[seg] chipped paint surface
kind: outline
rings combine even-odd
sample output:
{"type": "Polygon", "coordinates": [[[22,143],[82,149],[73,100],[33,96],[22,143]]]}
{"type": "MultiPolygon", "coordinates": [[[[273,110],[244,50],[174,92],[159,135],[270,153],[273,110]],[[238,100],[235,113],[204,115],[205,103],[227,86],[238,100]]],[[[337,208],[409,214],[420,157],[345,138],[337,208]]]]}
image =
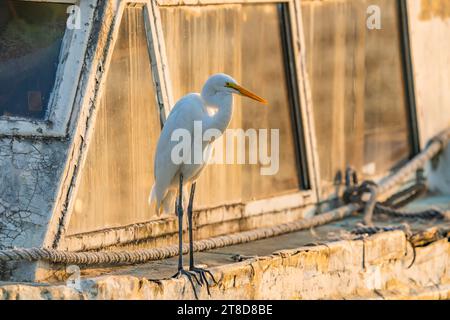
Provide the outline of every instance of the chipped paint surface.
{"type": "MultiPolygon", "coordinates": [[[[416,262],[409,268],[412,258],[412,251],[408,249],[404,232],[396,231],[375,235],[364,240],[343,241],[312,247],[304,247],[276,252],[271,255],[253,258],[241,262],[222,265],[211,269],[219,283],[211,287],[211,297],[208,296],[205,288],[198,288],[200,299],[344,299],[348,298],[397,299],[419,298],[426,299],[450,299],[450,266],[448,262],[450,251],[450,244],[446,238],[434,242],[426,246],[416,248],[416,262]]],[[[108,275],[81,279],[79,291],[62,284],[48,285],[0,284],[0,299],[142,299],[194,299],[189,282],[183,278],[150,280],[146,277],[132,274],[124,275],[108,275]]]]}
{"type": "Polygon", "coordinates": [[[67,146],[67,142],[56,140],[47,141],[43,140],[21,140],[14,138],[2,138],[0,144],[0,249],[16,246],[21,247],[40,246],[49,221],[55,194],[64,163],[67,146]]]}
{"type": "Polygon", "coordinates": [[[419,17],[420,20],[430,20],[434,18],[438,18],[444,20],[450,19],[450,1],[446,0],[421,0],[421,11],[419,17]]]}
{"type": "MultiPolygon", "coordinates": [[[[23,137],[18,134],[13,136],[0,135],[0,249],[15,247],[42,247],[52,219],[52,214],[65,168],[73,131],[73,126],[66,136],[56,137],[44,136],[40,137],[35,135],[23,137]]],[[[15,266],[4,270],[0,267],[0,277],[11,276],[10,271],[14,274],[21,274],[17,279],[29,280],[34,278],[35,263],[24,266],[15,266]]],[[[88,12],[93,13],[95,7],[89,5],[90,1],[82,4],[88,6],[88,12]]],[[[73,116],[75,121],[78,110],[76,102],[73,116]]],[[[88,65],[84,64],[82,73],[88,73],[88,65]]],[[[79,96],[76,101],[82,99],[83,93],[78,92],[79,96]]],[[[88,61],[91,53],[89,52],[86,58],[88,61]]],[[[70,116],[70,112],[65,112],[65,116],[70,116]]],[[[87,14],[86,19],[93,18],[87,14]]],[[[72,86],[72,91],[78,88],[72,86]]],[[[80,40],[80,47],[84,38],[80,40]]]]}

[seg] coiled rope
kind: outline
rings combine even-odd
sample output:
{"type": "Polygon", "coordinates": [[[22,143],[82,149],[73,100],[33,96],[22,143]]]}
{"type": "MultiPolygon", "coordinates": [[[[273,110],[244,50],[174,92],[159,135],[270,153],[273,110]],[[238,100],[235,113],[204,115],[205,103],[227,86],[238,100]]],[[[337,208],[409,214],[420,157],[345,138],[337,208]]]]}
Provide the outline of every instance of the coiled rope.
{"type": "Polygon", "coordinates": [[[408,211],[399,209],[419,196],[426,191],[426,186],[422,183],[416,184],[391,196],[388,200],[381,202],[376,201],[378,191],[377,186],[373,181],[365,181],[359,185],[353,186],[347,189],[343,197],[345,203],[360,203],[364,208],[364,224],[369,227],[373,226],[372,219],[373,214],[385,214],[394,217],[420,219],[431,219],[435,218],[439,219],[443,219],[449,216],[449,213],[433,208],[417,211],[408,211]],[[369,200],[363,200],[364,195],[369,194],[369,200]]]}
{"type": "MultiPolygon", "coordinates": [[[[0,250],[0,262],[19,261],[35,261],[42,260],[54,263],[89,265],[110,264],[125,264],[144,263],[149,261],[169,258],[178,255],[179,251],[178,246],[174,245],[157,248],[136,250],[91,252],[71,252],[45,248],[17,248],[5,250],[0,250]]],[[[353,213],[366,207],[362,202],[355,202],[341,207],[306,219],[274,226],[201,240],[193,242],[193,252],[199,252],[264,239],[323,225],[332,222],[344,219],[353,213]]],[[[403,167],[377,185],[372,185],[377,194],[387,193],[403,183],[408,177],[422,167],[445,147],[450,139],[450,128],[430,141],[426,148],[403,167]]],[[[189,247],[183,246],[183,253],[188,253],[189,247]]],[[[376,200],[376,195],[372,198],[376,200]]]]}
{"type": "MultiPolygon", "coordinates": [[[[448,214],[436,209],[432,209],[416,212],[409,212],[396,209],[401,205],[404,205],[409,199],[397,203],[393,203],[392,207],[389,207],[389,201],[394,202],[403,196],[403,194],[396,195],[384,203],[377,202],[377,197],[382,194],[386,194],[404,182],[412,174],[423,168],[427,162],[433,158],[446,147],[450,139],[450,129],[448,129],[431,139],[423,151],[416,156],[396,172],[384,179],[378,184],[371,181],[365,181],[359,185],[348,188],[344,195],[344,201],[348,203],[355,202],[362,204],[364,207],[364,222],[366,226],[373,226],[373,213],[382,213],[394,216],[408,218],[446,218],[448,214]],[[364,194],[369,194],[369,199],[366,201],[362,200],[364,194]]],[[[417,195],[411,195],[412,199],[417,195]]],[[[405,193],[412,191],[408,189],[405,193]]]]}

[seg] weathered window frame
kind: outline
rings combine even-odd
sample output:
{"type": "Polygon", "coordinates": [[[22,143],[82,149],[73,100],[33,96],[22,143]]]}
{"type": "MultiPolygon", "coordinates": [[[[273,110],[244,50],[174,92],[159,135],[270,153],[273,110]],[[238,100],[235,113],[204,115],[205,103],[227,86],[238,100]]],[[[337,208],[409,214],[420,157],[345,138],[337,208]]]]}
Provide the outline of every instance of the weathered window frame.
{"type": "Polygon", "coordinates": [[[407,0],[398,0],[399,22],[399,28],[401,35],[401,44],[402,56],[403,70],[405,82],[405,91],[408,110],[408,120],[410,132],[411,153],[410,157],[417,155],[421,150],[420,146],[422,141],[420,141],[418,117],[416,102],[416,96],[413,65],[412,60],[412,53],[410,37],[408,6],[407,0]]]}
{"type": "MultiPolygon", "coordinates": [[[[83,60],[87,67],[83,71],[76,102],[76,107],[73,112],[77,114],[77,121],[68,125],[69,134],[74,136],[69,153],[70,157],[66,165],[51,219],[47,233],[44,240],[44,245],[51,247],[71,247],[75,244],[82,243],[66,236],[66,232],[72,212],[81,177],[80,173],[83,169],[86,158],[90,140],[97,115],[97,107],[100,101],[111,62],[113,52],[117,39],[124,10],[127,6],[144,6],[144,21],[156,96],[156,101],[162,125],[169,111],[168,107],[171,103],[169,94],[167,94],[164,75],[164,69],[168,63],[161,62],[160,44],[156,35],[155,20],[153,12],[153,4],[151,0],[110,0],[100,6],[91,7],[98,12],[93,20],[94,24],[92,31],[87,34],[87,39],[90,43],[90,54],[83,60]]],[[[103,230],[93,231],[93,239],[98,239],[99,234],[105,234],[103,230]]],[[[129,229],[127,225],[116,229],[117,233],[129,229]]],[[[90,248],[89,241],[81,241],[86,243],[86,248],[90,248]]]]}
{"type": "MultiPolygon", "coordinates": [[[[273,1],[261,0],[209,0],[198,2],[186,3],[170,0],[131,0],[120,1],[112,1],[112,12],[109,48],[104,62],[99,88],[93,97],[85,96],[77,129],[84,138],[75,144],[84,150],[79,160],[75,160],[70,165],[74,171],[74,179],[70,180],[70,185],[62,185],[59,198],[55,208],[52,225],[46,237],[45,244],[51,246],[63,249],[74,250],[99,248],[99,238],[102,247],[122,245],[139,240],[171,234],[176,217],[172,216],[142,223],[123,226],[70,235],[65,234],[73,209],[75,197],[81,176],[79,172],[83,169],[89,137],[88,133],[93,128],[86,128],[86,124],[83,119],[89,117],[89,123],[95,124],[96,110],[95,106],[88,117],[87,104],[92,104],[87,100],[92,99],[92,103],[97,104],[102,90],[105,75],[108,71],[113,50],[117,37],[119,25],[122,18],[125,6],[138,5],[144,6],[144,16],[157,102],[160,109],[161,123],[165,122],[165,115],[169,114],[171,108],[174,104],[171,82],[159,9],[162,6],[219,4],[234,3],[273,3],[273,1]]],[[[317,200],[317,167],[315,163],[317,157],[314,146],[314,135],[313,120],[309,102],[307,86],[305,79],[306,66],[302,65],[305,54],[301,52],[303,37],[300,23],[299,4],[297,0],[281,0],[274,3],[286,3],[289,9],[289,22],[292,35],[290,40],[294,60],[290,67],[295,69],[297,79],[295,83],[298,94],[299,107],[304,136],[305,152],[309,182],[305,191],[300,184],[297,192],[244,203],[232,203],[214,208],[203,208],[197,212],[208,211],[208,218],[206,225],[246,218],[263,218],[265,214],[271,214],[275,212],[281,212],[288,215],[290,221],[314,214],[314,207],[317,200]],[[225,209],[227,214],[222,214],[225,209]],[[226,216],[226,221],[221,220],[226,216]]]]}
{"type": "MultiPolygon", "coordinates": [[[[422,141],[420,141],[419,123],[416,105],[416,96],[410,37],[410,33],[408,7],[408,0],[395,0],[398,11],[398,28],[400,36],[400,40],[399,47],[401,55],[402,73],[404,80],[405,98],[406,104],[407,122],[409,133],[408,139],[411,149],[409,156],[410,159],[419,153],[422,141]]],[[[315,162],[316,168],[315,173],[317,190],[318,194],[317,201],[317,205],[320,206],[323,204],[333,203],[340,195],[339,191],[325,191],[321,183],[320,174],[320,160],[318,155],[315,134],[313,131],[312,141],[315,150],[313,156],[317,158],[315,162]]],[[[311,94],[308,74],[305,72],[304,84],[308,89],[304,92],[308,97],[308,105],[311,111],[314,107],[311,94]]],[[[301,0],[295,0],[298,6],[299,18],[299,23],[303,29],[302,17],[301,0]]],[[[304,48],[305,48],[304,35],[302,30],[300,44],[304,48]]],[[[386,173],[378,175],[375,179],[376,182],[382,180],[386,173]]],[[[302,55],[306,49],[301,49],[302,55]]],[[[338,189],[342,191],[341,185],[338,189]]],[[[307,59],[303,56],[302,59],[307,59]]]]}
{"type": "Polygon", "coordinates": [[[86,50],[89,36],[92,25],[91,23],[92,17],[97,0],[19,0],[23,1],[45,3],[61,3],[78,5],[80,8],[80,29],[66,29],[64,34],[59,56],[59,61],[55,78],[55,82],[49,100],[46,113],[44,119],[33,119],[15,116],[0,116],[0,136],[65,137],[72,112],[72,110],[86,50]]]}
{"type": "MultiPolygon", "coordinates": [[[[259,4],[264,3],[285,4],[287,9],[283,16],[279,18],[286,33],[283,45],[289,44],[285,49],[292,60],[289,64],[286,77],[288,86],[292,85],[290,101],[292,110],[294,137],[297,150],[296,151],[298,174],[306,173],[307,177],[299,177],[299,188],[297,192],[285,195],[247,202],[245,211],[251,214],[265,213],[275,210],[274,204],[276,203],[276,208],[281,210],[293,208],[314,203],[317,199],[315,191],[317,185],[316,174],[311,136],[313,121],[304,81],[304,67],[302,63],[304,56],[301,52],[303,37],[300,21],[300,3],[296,0],[278,0],[274,1],[266,0],[196,0],[187,2],[182,0],[155,0],[157,5],[154,10],[158,39],[160,43],[164,44],[163,29],[160,18],[159,8],[173,6],[193,6],[231,4],[259,4]]],[[[171,86],[169,66],[165,70],[166,85],[171,86]]],[[[162,60],[167,62],[167,55],[163,44],[162,49],[162,60]]],[[[173,95],[168,100],[173,103],[173,95]]],[[[172,95],[172,88],[167,91],[172,95]]],[[[285,63],[287,58],[285,54],[285,63]]]]}

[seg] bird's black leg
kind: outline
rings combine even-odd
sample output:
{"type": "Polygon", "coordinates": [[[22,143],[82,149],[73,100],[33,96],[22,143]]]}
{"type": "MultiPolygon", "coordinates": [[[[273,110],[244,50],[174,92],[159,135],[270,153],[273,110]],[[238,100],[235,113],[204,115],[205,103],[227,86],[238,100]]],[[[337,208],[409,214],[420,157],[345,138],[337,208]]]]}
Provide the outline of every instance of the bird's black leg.
{"type": "Polygon", "coordinates": [[[193,211],[193,202],[196,184],[195,181],[191,187],[188,208],[188,220],[189,242],[190,249],[189,252],[189,256],[190,260],[189,269],[191,271],[199,274],[200,281],[205,283],[207,289],[208,295],[210,295],[209,284],[206,275],[207,273],[211,277],[214,283],[217,283],[212,273],[208,270],[200,268],[195,267],[194,261],[193,250],[193,236],[192,232],[193,228],[193,223],[192,219],[193,211]]]}
{"type": "Polygon", "coordinates": [[[183,217],[182,193],[183,177],[180,173],[180,181],[179,196],[176,202],[176,213],[178,217],[178,222],[179,226],[178,230],[179,238],[179,250],[178,269],[177,273],[172,278],[178,278],[183,275],[187,277],[191,284],[194,292],[195,298],[198,299],[198,297],[192,277],[200,286],[201,283],[197,276],[191,272],[184,270],[183,265],[183,239],[182,235],[183,217]]]}
{"type": "Polygon", "coordinates": [[[194,267],[193,246],[193,228],[192,215],[193,201],[196,185],[195,181],[191,187],[189,200],[188,209],[188,223],[189,243],[189,265],[190,269],[194,267]]]}

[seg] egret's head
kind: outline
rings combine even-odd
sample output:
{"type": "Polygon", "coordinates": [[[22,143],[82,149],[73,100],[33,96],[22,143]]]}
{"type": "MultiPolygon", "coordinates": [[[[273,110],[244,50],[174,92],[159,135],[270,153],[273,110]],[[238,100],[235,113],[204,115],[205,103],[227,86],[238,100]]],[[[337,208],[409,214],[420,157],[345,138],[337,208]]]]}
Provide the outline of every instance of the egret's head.
{"type": "Polygon", "coordinates": [[[204,89],[212,90],[216,93],[224,92],[237,94],[248,97],[259,102],[264,104],[268,104],[267,100],[264,99],[255,94],[239,85],[235,79],[228,75],[220,73],[213,75],[205,82],[204,89]]]}

